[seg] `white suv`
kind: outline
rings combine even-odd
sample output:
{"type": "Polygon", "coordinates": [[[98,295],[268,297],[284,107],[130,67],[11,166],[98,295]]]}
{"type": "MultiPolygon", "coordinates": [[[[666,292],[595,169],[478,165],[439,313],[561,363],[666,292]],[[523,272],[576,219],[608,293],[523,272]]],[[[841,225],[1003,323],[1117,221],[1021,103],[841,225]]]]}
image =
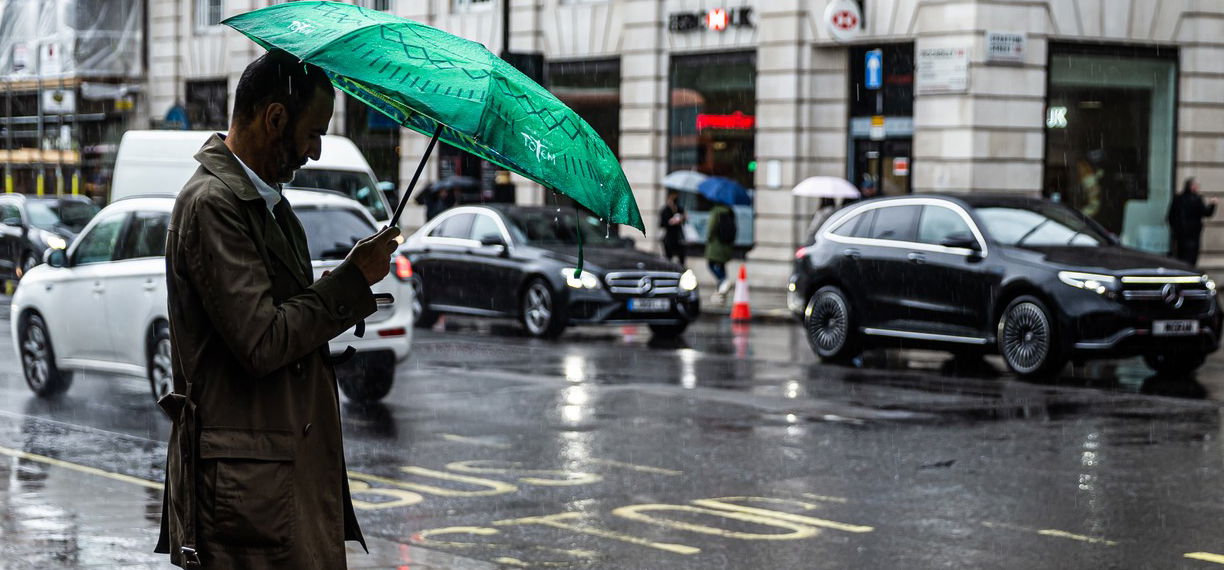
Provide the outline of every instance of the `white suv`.
{"type": "MultiPolygon", "coordinates": [[[[85,370],[147,376],[155,399],[172,390],[164,250],[167,226],[174,202],[174,197],[144,197],[119,200],[106,207],[88,224],[66,253],[48,251],[48,262],[29,271],[12,299],[12,335],[29,387],[42,397],[67,390],[74,372],[85,370]]],[[[376,401],[390,392],[397,364],[409,356],[414,312],[408,258],[396,257],[391,274],[373,287],[374,293],[391,293],[394,303],[382,304],[365,322],[364,336],[358,337],[352,328],[329,343],[334,358],[352,346],[357,354],[335,368],[341,390],[353,401],[376,401]]],[[[284,194],[304,226],[316,278],[339,264],[356,241],[375,232],[375,222],[361,204],[334,192],[286,190],[284,194]]]]}

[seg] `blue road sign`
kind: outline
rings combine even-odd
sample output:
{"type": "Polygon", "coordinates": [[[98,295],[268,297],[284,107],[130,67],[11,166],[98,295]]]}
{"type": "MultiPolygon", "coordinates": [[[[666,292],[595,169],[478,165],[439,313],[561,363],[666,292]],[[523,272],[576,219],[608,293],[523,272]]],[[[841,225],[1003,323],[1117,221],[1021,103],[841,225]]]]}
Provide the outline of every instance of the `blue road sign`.
{"type": "Polygon", "coordinates": [[[873,90],[880,89],[882,84],[882,69],[883,65],[882,56],[882,51],[878,49],[866,51],[865,68],[865,78],[864,83],[866,89],[873,90]]]}

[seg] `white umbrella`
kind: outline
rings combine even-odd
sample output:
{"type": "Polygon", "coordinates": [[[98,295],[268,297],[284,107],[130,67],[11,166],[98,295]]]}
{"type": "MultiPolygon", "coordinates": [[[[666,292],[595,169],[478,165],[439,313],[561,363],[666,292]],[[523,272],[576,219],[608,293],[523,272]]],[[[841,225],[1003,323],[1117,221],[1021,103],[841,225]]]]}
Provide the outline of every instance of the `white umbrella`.
{"type": "Polygon", "coordinates": [[[793,195],[807,197],[841,199],[856,199],[861,197],[859,190],[851,183],[841,178],[824,176],[818,176],[805,179],[792,189],[793,195]]]}
{"type": "Polygon", "coordinates": [[[708,177],[700,172],[692,170],[679,170],[666,175],[661,182],[664,187],[669,189],[696,193],[698,185],[708,177]]]}

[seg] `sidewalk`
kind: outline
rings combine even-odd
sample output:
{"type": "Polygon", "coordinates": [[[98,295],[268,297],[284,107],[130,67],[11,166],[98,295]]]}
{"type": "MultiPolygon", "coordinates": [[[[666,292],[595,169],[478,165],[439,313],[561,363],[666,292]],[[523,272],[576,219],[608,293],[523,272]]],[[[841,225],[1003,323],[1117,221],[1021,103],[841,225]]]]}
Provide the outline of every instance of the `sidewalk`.
{"type": "MultiPolygon", "coordinates": [[[[793,322],[795,318],[787,308],[786,291],[779,289],[756,290],[750,288],[750,310],[753,322],[793,322]]],[[[730,315],[733,303],[734,293],[734,286],[726,296],[726,301],[722,306],[711,303],[711,294],[705,291],[712,291],[712,288],[702,288],[701,311],[703,315],[715,315],[725,317],[730,315]]]]}

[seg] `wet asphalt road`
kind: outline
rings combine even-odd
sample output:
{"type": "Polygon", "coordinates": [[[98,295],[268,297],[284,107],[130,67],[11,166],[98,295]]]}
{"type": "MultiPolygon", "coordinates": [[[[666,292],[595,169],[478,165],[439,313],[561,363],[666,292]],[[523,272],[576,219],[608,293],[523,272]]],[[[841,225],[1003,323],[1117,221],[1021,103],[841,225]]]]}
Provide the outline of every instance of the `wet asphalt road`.
{"type": "MultiPolygon", "coordinates": [[[[644,328],[579,328],[552,343],[524,338],[514,327],[453,320],[432,331],[421,331],[389,397],[380,406],[344,406],[350,475],[371,555],[350,549],[350,566],[377,568],[1212,568],[1224,563],[1224,535],[1217,530],[1224,510],[1224,451],[1219,400],[1224,399],[1224,358],[1214,357],[1196,379],[1154,379],[1137,360],[1072,369],[1057,383],[1025,383],[999,371],[999,362],[958,363],[934,352],[871,353],[861,369],[817,364],[796,327],[780,323],[733,327],[723,319],[703,320],[679,342],[653,344],[644,328]]],[[[145,379],[80,374],[64,398],[39,400],[24,385],[5,321],[0,348],[0,568],[166,567],[152,551],[160,509],[160,479],[168,424],[153,407],[145,379]]]]}

